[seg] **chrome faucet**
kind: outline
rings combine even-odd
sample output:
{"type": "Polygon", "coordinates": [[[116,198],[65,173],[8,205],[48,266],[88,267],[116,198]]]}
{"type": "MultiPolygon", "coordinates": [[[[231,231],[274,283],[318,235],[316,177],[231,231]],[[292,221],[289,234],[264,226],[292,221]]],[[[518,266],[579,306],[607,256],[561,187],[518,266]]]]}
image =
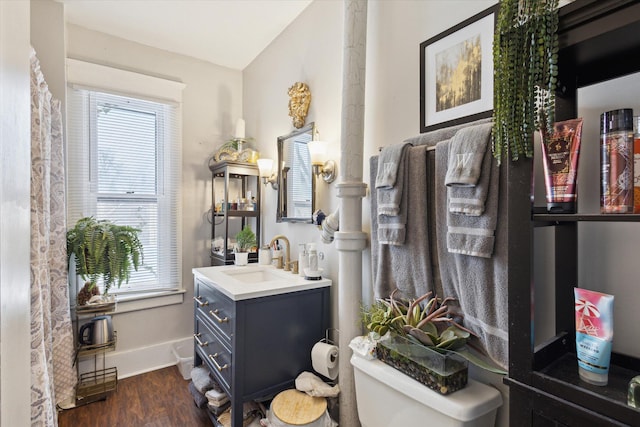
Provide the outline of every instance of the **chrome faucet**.
{"type": "Polygon", "coordinates": [[[271,241],[269,245],[270,248],[273,245],[276,240],[284,240],[285,244],[285,258],[283,261],[283,267],[284,271],[289,271],[290,269],[290,244],[288,239],[283,235],[276,235],[271,241]]]}

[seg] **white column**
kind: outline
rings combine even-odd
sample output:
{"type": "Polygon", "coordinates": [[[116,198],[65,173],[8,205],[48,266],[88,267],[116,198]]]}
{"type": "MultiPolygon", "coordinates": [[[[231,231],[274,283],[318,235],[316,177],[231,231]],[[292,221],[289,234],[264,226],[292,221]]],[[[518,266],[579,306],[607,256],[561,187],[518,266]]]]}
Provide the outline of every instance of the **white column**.
{"type": "Polygon", "coordinates": [[[340,231],[335,234],[336,247],[339,252],[338,307],[339,323],[339,383],[341,391],[339,400],[340,426],[359,427],[356,403],[353,369],[350,363],[351,351],[348,345],[352,338],[362,334],[360,315],[362,295],[362,252],[366,245],[366,235],[362,230],[362,200],[366,192],[366,184],[362,181],[363,169],[363,151],[366,39],[367,0],[344,0],[345,9],[343,59],[343,98],[342,105],[340,182],[337,186],[337,192],[340,199],[340,231]]]}

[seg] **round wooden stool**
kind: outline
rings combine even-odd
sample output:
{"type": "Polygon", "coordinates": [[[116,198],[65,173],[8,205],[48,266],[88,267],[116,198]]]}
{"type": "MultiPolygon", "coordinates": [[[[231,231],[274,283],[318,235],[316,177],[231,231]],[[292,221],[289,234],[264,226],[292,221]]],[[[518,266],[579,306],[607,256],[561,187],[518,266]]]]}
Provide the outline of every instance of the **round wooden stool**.
{"type": "Polygon", "coordinates": [[[279,420],[288,425],[297,426],[302,426],[313,425],[312,423],[319,420],[325,412],[327,408],[327,402],[325,398],[321,397],[313,397],[295,389],[290,389],[282,392],[275,396],[271,404],[271,409],[274,416],[279,420]]]}

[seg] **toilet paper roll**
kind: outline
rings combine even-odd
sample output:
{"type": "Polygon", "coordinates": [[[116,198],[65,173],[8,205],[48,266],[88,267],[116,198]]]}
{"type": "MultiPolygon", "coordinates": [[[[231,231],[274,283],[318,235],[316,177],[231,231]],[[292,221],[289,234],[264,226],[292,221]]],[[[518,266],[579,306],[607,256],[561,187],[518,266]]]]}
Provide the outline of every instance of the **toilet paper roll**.
{"type": "Polygon", "coordinates": [[[339,347],[322,342],[318,342],[313,346],[311,354],[312,364],[313,369],[320,374],[332,380],[336,379],[338,375],[338,348],[339,347]]]}

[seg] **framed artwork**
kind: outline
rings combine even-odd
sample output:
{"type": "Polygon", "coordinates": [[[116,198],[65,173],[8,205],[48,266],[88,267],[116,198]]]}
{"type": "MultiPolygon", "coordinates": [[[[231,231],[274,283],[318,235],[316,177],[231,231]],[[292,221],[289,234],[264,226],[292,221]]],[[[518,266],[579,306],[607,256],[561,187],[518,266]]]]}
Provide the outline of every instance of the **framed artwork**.
{"type": "Polygon", "coordinates": [[[493,44],[498,4],[425,41],[420,44],[420,133],[472,121],[491,116],[493,107],[493,44]]]}

